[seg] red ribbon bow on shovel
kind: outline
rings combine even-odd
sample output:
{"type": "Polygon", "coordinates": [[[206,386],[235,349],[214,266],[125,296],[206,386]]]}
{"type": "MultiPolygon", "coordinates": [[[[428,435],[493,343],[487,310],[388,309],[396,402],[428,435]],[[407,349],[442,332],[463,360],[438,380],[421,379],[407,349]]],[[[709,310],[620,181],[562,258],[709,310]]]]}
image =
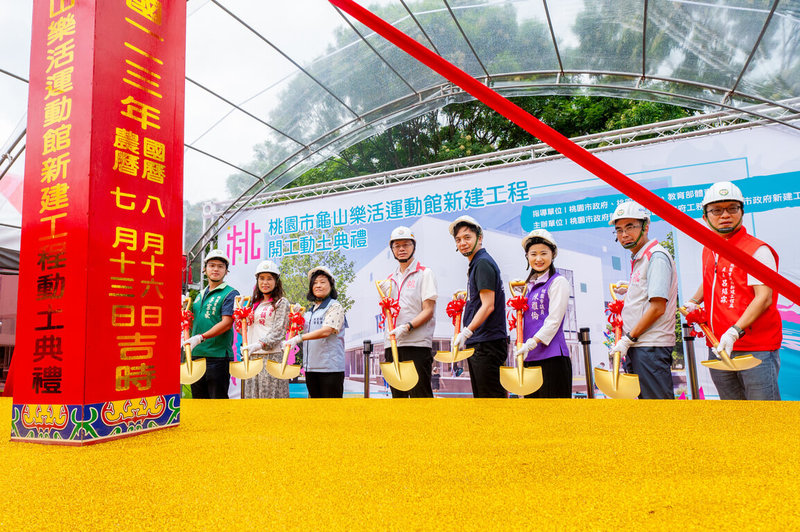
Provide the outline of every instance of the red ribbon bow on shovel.
{"type": "Polygon", "coordinates": [[[453,325],[455,326],[456,318],[461,315],[466,304],[466,299],[454,299],[449,302],[446,307],[446,313],[452,320],[453,325]]]}
{"type": "Polygon", "coordinates": [[[393,299],[389,297],[385,297],[380,300],[379,305],[382,310],[381,319],[378,326],[381,330],[385,328],[386,312],[389,311],[392,317],[395,322],[400,310],[399,303],[398,299],[393,299]]]}
{"type": "Polygon", "coordinates": [[[525,295],[519,295],[509,299],[505,305],[514,309],[507,312],[507,317],[509,325],[509,331],[515,331],[517,324],[517,312],[523,312],[523,313],[529,309],[527,298],[525,295]]]}

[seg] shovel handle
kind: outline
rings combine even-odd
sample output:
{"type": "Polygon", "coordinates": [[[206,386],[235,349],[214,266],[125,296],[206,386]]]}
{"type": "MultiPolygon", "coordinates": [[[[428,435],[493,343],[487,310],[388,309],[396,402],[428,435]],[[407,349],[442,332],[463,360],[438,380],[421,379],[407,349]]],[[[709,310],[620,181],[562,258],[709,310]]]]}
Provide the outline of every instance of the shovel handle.
{"type": "Polygon", "coordinates": [[[521,295],[526,295],[527,291],[527,282],[520,280],[513,280],[509,282],[509,286],[512,296],[522,288],[521,295]]]}
{"type": "Polygon", "coordinates": [[[609,288],[611,296],[614,301],[618,300],[617,294],[616,293],[616,288],[617,288],[623,283],[610,283],[609,288]]]}
{"type": "MultiPolygon", "coordinates": [[[[719,342],[708,324],[704,322],[702,323],[697,323],[700,328],[725,364],[732,367],[731,358],[729,354],[723,350],[718,350],[719,342]]],[[[685,317],[688,313],[685,307],[680,307],[679,310],[685,317]]]]}

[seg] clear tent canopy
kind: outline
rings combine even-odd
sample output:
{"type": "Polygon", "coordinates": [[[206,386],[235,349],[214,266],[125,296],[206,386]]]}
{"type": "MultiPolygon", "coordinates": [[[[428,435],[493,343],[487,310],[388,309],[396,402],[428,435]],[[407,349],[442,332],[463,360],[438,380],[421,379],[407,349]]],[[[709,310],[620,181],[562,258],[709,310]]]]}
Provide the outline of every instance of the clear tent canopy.
{"type": "MultiPolygon", "coordinates": [[[[800,130],[795,119],[800,107],[800,0],[380,0],[360,3],[412,37],[505,96],[542,95],[597,95],[649,100],[693,108],[701,111],[738,110],[754,120],[768,119],[800,130]]],[[[220,216],[223,220],[258,194],[284,187],[305,172],[344,149],[400,123],[454,102],[469,101],[471,97],[324,0],[296,0],[281,3],[258,0],[187,0],[185,164],[184,189],[188,201],[228,201],[220,216]],[[247,190],[240,198],[228,197],[225,181],[233,173],[246,180],[247,190]]],[[[31,0],[0,0],[0,175],[23,175],[31,0]]],[[[188,253],[195,256],[205,242],[200,240],[188,253]]]]}

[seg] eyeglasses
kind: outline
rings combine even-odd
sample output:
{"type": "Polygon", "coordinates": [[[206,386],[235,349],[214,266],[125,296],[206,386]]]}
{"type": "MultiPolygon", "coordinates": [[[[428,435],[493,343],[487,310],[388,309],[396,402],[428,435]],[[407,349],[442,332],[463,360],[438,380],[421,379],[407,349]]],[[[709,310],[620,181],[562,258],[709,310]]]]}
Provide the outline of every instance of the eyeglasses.
{"type": "Polygon", "coordinates": [[[624,227],[615,229],[614,234],[614,235],[619,236],[623,234],[624,233],[628,233],[628,234],[632,233],[635,229],[641,228],[643,226],[640,224],[629,224],[624,227]]]}
{"type": "Polygon", "coordinates": [[[410,248],[414,246],[414,242],[392,242],[392,249],[410,248]]]}
{"type": "Polygon", "coordinates": [[[735,205],[729,206],[725,208],[718,207],[710,208],[706,212],[716,216],[721,216],[725,212],[732,215],[741,212],[742,206],[737,204],[735,205]]]}

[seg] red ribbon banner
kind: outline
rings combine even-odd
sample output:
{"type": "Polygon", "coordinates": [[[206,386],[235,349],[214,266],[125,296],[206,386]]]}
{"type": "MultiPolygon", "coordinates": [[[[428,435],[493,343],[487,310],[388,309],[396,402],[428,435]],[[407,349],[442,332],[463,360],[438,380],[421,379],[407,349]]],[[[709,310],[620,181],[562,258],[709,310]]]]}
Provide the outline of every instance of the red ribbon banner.
{"type": "Polygon", "coordinates": [[[644,206],[676,228],[705,246],[719,253],[795,303],[800,304],[800,287],[764,265],[740,249],[728,243],[721,237],[628,177],[531,115],[524,110],[369,11],[352,0],[328,0],[334,5],[369,27],[377,33],[488,106],[630,198],[644,206]]]}

